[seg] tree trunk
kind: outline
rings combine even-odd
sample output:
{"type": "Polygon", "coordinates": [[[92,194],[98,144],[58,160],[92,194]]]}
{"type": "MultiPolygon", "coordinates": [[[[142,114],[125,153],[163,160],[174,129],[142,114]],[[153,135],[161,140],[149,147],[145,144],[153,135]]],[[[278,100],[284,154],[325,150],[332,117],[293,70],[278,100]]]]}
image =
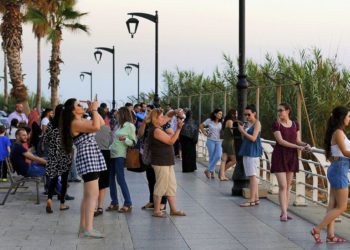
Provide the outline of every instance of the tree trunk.
{"type": "Polygon", "coordinates": [[[54,110],[58,103],[58,90],[59,82],[60,66],[59,66],[62,61],[60,57],[60,46],[62,35],[62,30],[58,28],[56,31],[55,37],[52,40],[52,45],[51,58],[49,62],[50,68],[50,79],[49,86],[51,89],[51,108],[54,110]]]}
{"type": "Polygon", "coordinates": [[[20,2],[14,1],[7,1],[5,7],[5,12],[2,18],[3,22],[1,26],[1,35],[3,39],[3,46],[6,52],[11,81],[13,87],[11,90],[11,95],[15,98],[17,103],[22,103],[24,107],[24,112],[28,114],[29,112],[28,97],[27,88],[24,84],[23,79],[21,63],[22,36],[22,21],[23,17],[20,10],[21,6],[20,2]]]}
{"type": "Polygon", "coordinates": [[[8,111],[8,98],[9,100],[8,95],[8,77],[7,64],[7,60],[6,53],[4,50],[4,79],[3,77],[4,81],[4,111],[8,111]]]}
{"type": "Polygon", "coordinates": [[[41,113],[41,39],[39,36],[37,39],[37,87],[36,100],[35,105],[38,111],[41,113]]]}

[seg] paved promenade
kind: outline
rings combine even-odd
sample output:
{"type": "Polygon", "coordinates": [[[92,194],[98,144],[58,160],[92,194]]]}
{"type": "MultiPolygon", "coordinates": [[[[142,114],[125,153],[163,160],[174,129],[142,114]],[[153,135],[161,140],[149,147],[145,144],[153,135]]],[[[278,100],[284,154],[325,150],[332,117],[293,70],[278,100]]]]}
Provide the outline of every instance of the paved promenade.
{"type": "MultiPolygon", "coordinates": [[[[68,191],[70,195],[74,195],[76,200],[66,202],[72,209],[62,212],[58,210],[59,203],[55,199],[54,213],[49,215],[45,213],[45,196],[41,197],[42,204],[35,205],[34,187],[20,191],[15,195],[10,196],[5,206],[0,207],[0,249],[36,249],[70,249],[184,249],[282,249],[350,249],[350,243],[334,245],[326,244],[316,245],[309,233],[313,225],[291,213],[294,219],[286,223],[280,222],[278,206],[267,200],[262,200],[260,205],[252,208],[244,208],[238,207],[243,198],[230,196],[232,182],[220,182],[216,179],[208,180],[203,173],[203,169],[199,164],[199,170],[195,173],[181,173],[180,164],[176,164],[176,171],[178,186],[178,208],[184,210],[188,216],[184,217],[168,217],[164,219],[151,217],[151,211],[144,211],[139,208],[147,202],[148,192],[147,182],[144,174],[127,172],[126,175],[135,209],[131,213],[126,215],[113,212],[106,212],[95,219],[95,227],[105,233],[106,239],[77,239],[77,234],[79,219],[79,205],[82,189],[82,184],[72,183],[68,191]]],[[[105,203],[107,207],[110,200],[108,195],[105,203]]],[[[5,190],[0,190],[2,196],[5,190]]]]}

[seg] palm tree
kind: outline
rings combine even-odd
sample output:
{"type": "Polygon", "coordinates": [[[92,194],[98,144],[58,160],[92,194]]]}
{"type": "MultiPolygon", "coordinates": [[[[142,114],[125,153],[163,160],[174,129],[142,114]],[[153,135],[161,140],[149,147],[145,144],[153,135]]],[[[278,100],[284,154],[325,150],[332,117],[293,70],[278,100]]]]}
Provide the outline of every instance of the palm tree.
{"type": "Polygon", "coordinates": [[[63,62],[60,57],[60,50],[62,38],[62,32],[63,28],[67,28],[73,31],[81,30],[88,33],[88,26],[79,23],[79,19],[88,13],[82,13],[74,9],[76,2],[75,0],[48,0],[49,4],[49,10],[47,13],[43,11],[39,8],[33,7],[29,8],[28,12],[31,12],[36,17],[33,23],[38,24],[49,23],[48,38],[50,41],[52,46],[51,51],[51,57],[49,61],[50,80],[49,85],[51,89],[51,105],[53,109],[58,103],[58,92],[59,80],[60,68],[59,64],[63,62]]]}
{"type": "Polygon", "coordinates": [[[46,22],[40,22],[40,24],[39,24],[35,21],[38,17],[35,15],[38,13],[30,11],[32,7],[40,9],[42,13],[48,14],[49,8],[49,2],[51,2],[46,0],[42,0],[40,1],[36,1],[31,3],[24,18],[25,18],[25,21],[30,22],[33,24],[33,32],[35,36],[37,39],[37,89],[36,93],[35,104],[36,107],[40,112],[41,108],[41,94],[42,90],[41,81],[41,39],[45,37],[48,33],[49,29],[49,24],[46,22]]]}
{"type": "Polygon", "coordinates": [[[22,27],[23,15],[21,12],[21,7],[28,1],[22,0],[0,0],[0,9],[3,14],[1,28],[1,34],[3,41],[3,45],[4,51],[7,57],[7,60],[10,73],[10,76],[13,87],[11,91],[11,95],[16,99],[16,102],[24,104],[23,105],[27,114],[29,112],[28,97],[27,87],[24,84],[21,61],[22,37],[22,27]]]}

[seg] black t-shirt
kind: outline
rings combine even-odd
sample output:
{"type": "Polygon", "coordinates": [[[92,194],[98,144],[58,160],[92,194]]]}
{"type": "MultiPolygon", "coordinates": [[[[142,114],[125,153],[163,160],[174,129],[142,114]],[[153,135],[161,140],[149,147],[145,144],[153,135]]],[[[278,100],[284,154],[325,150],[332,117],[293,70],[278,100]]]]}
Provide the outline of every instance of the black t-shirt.
{"type": "Polygon", "coordinates": [[[23,154],[27,152],[27,149],[22,146],[22,145],[18,143],[14,143],[12,147],[11,154],[11,158],[10,156],[11,162],[12,164],[17,173],[17,174],[25,176],[27,175],[29,168],[29,164],[25,161],[26,159],[24,155],[23,154]]]}

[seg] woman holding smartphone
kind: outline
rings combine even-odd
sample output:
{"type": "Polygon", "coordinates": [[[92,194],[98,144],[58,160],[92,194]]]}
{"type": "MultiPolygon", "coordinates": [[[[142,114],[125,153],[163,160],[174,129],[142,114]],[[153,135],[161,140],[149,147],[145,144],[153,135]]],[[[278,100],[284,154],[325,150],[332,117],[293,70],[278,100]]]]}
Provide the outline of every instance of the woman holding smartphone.
{"type": "Polygon", "coordinates": [[[82,119],[85,112],[80,102],[73,98],[71,98],[65,102],[61,117],[60,128],[63,147],[68,154],[72,154],[73,152],[72,146],[75,145],[77,149],[76,166],[78,172],[84,181],[84,193],[81,205],[81,211],[79,237],[98,238],[104,238],[103,234],[93,228],[93,221],[95,206],[97,202],[99,193],[98,180],[101,171],[107,170],[106,163],[95,139],[95,132],[99,130],[102,125],[104,125],[104,121],[97,111],[98,105],[97,99],[93,103],[88,103],[89,107],[88,109],[92,114],[92,120],[82,119]]]}
{"type": "Polygon", "coordinates": [[[248,123],[246,129],[241,122],[238,122],[238,128],[244,138],[240,148],[239,155],[243,157],[243,164],[246,176],[249,177],[250,183],[250,199],[243,203],[239,205],[242,207],[248,207],[252,206],[259,205],[258,182],[257,176],[258,174],[258,169],[260,162],[260,158],[263,152],[262,148],[261,137],[260,139],[261,131],[261,124],[259,120],[257,120],[257,114],[255,105],[250,104],[245,108],[244,115],[248,123]]]}

